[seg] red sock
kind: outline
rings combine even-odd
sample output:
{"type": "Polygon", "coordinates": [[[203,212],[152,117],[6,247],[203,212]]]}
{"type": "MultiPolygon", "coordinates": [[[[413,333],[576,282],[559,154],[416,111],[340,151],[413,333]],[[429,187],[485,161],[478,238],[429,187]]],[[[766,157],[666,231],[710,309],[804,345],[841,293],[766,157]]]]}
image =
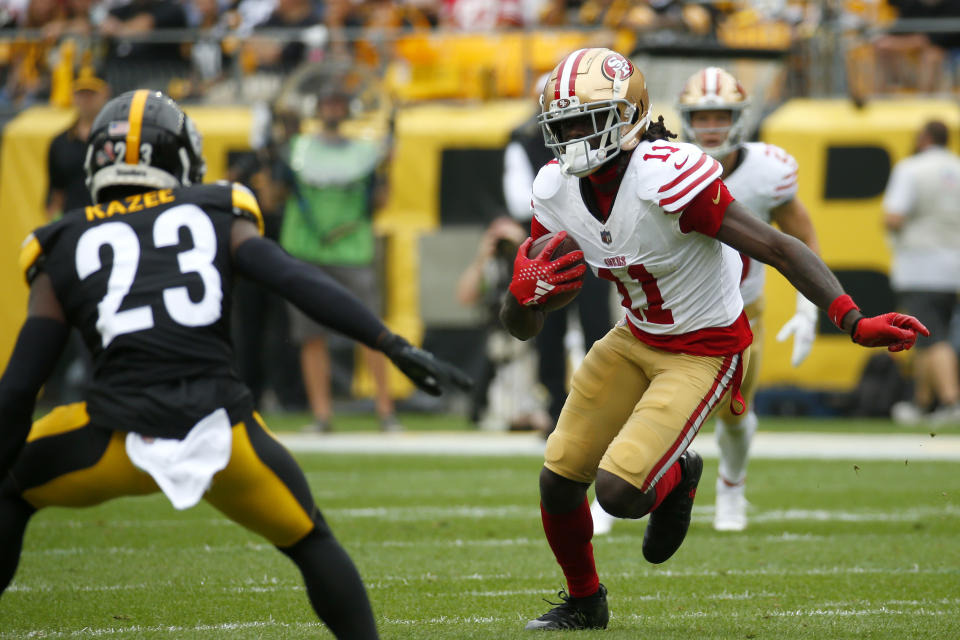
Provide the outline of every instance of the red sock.
{"type": "Polygon", "coordinates": [[[682,477],[681,467],[679,462],[675,462],[661,478],[655,486],[656,496],[655,502],[650,511],[656,510],[662,502],[672,491],[679,483],[682,477]]]}
{"type": "Polygon", "coordinates": [[[569,595],[576,597],[585,597],[593,594],[599,589],[599,579],[595,565],[592,545],[593,523],[588,500],[585,498],[582,504],[572,512],[561,514],[551,514],[545,511],[541,503],[541,512],[543,527],[549,544],[566,577],[569,595]]]}

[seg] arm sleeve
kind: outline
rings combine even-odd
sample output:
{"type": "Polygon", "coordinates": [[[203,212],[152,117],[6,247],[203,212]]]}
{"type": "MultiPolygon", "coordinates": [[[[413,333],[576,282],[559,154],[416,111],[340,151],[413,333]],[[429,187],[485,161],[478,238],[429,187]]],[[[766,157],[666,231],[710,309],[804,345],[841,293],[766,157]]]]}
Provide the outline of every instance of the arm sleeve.
{"type": "Polygon", "coordinates": [[[278,293],[295,305],[315,321],[339,332],[374,349],[380,349],[379,340],[390,333],[379,318],[364,306],[352,293],[318,269],[292,257],[273,241],[257,236],[243,242],[234,252],[234,264],[238,272],[270,290],[278,293]]]}
{"type": "Polygon", "coordinates": [[[507,145],[504,156],[503,188],[506,205],[511,216],[520,223],[531,219],[531,191],[535,176],[529,159],[523,147],[517,142],[512,142],[507,145]]]}
{"type": "Polygon", "coordinates": [[[20,332],[12,355],[0,382],[0,414],[2,421],[0,428],[0,478],[13,462],[23,445],[30,429],[36,397],[44,383],[52,372],[63,349],[69,334],[67,325],[48,317],[28,317],[20,332]]]}
{"type": "Polygon", "coordinates": [[[679,221],[680,230],[684,233],[696,231],[714,238],[720,229],[727,208],[734,199],[729,192],[721,179],[717,178],[693,198],[681,214],[679,221]]]}
{"type": "Polygon", "coordinates": [[[537,217],[533,217],[531,220],[530,237],[535,240],[540,237],[550,232],[538,219],[537,217]]]}

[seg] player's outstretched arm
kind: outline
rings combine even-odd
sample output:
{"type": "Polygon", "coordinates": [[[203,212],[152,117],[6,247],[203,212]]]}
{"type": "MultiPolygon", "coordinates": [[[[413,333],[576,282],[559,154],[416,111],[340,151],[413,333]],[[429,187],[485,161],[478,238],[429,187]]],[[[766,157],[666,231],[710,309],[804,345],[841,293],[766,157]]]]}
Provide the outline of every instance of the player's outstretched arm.
{"type": "Polygon", "coordinates": [[[836,325],[851,335],[853,341],[864,346],[885,346],[891,351],[905,350],[913,346],[918,334],[929,335],[929,331],[913,317],[894,313],[868,318],[864,317],[850,297],[845,294],[839,282],[823,261],[801,241],[777,230],[759,220],[735,200],[728,205],[716,238],[755,259],[775,267],[804,295],[819,307],[828,311],[828,315],[836,325]]]}
{"type": "Polygon", "coordinates": [[[261,237],[252,222],[237,219],[234,223],[231,239],[233,263],[239,273],[286,298],[314,320],[372,348],[381,351],[421,389],[433,395],[440,395],[444,389],[453,386],[467,390],[473,384],[469,377],[453,365],[435,358],[431,353],[413,346],[403,337],[393,333],[349,291],[318,269],[291,256],[273,241],[261,237]]]}
{"type": "Polygon", "coordinates": [[[24,444],[30,429],[37,394],[53,370],[69,336],[69,329],[49,277],[41,272],[32,282],[28,316],[21,329],[13,352],[0,381],[0,480],[4,477],[24,444]]]}

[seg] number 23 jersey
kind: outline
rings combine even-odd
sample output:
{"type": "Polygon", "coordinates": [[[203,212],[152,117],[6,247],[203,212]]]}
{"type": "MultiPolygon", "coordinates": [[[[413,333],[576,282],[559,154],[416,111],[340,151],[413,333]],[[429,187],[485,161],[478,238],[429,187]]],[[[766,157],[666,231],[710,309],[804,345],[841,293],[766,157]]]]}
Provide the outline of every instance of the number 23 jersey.
{"type": "Polygon", "coordinates": [[[36,230],[24,242],[20,261],[29,282],[40,270],[48,274],[70,324],[78,328],[94,359],[92,391],[115,393],[201,377],[239,379],[234,369],[228,317],[232,279],[230,253],[231,226],[237,216],[251,218],[262,231],[262,217],[254,196],[242,186],[223,183],[153,191],[68,212],[63,218],[36,230]]]}
{"type": "Polygon", "coordinates": [[[567,231],[581,246],[586,262],[599,277],[615,282],[630,329],[639,340],[668,350],[705,355],[719,355],[743,351],[753,338],[742,316],[743,304],[739,288],[742,261],[737,251],[715,239],[729,197],[719,181],[722,166],[692,144],[662,141],[644,141],[634,150],[605,223],[592,216],[583,201],[580,179],[563,174],[554,162],[542,168],[533,185],[534,236],[547,231],[567,231]],[[703,194],[695,207],[687,207],[708,188],[718,192],[711,203],[718,207],[702,206],[703,194]]]}

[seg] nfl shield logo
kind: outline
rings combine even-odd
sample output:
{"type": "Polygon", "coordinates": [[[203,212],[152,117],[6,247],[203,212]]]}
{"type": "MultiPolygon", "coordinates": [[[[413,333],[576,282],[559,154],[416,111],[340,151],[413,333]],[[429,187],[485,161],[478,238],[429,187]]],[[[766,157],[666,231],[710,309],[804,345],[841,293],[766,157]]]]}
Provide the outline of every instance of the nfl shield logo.
{"type": "Polygon", "coordinates": [[[608,244],[612,243],[612,237],[611,233],[607,230],[601,230],[600,237],[603,243],[608,244]]]}

